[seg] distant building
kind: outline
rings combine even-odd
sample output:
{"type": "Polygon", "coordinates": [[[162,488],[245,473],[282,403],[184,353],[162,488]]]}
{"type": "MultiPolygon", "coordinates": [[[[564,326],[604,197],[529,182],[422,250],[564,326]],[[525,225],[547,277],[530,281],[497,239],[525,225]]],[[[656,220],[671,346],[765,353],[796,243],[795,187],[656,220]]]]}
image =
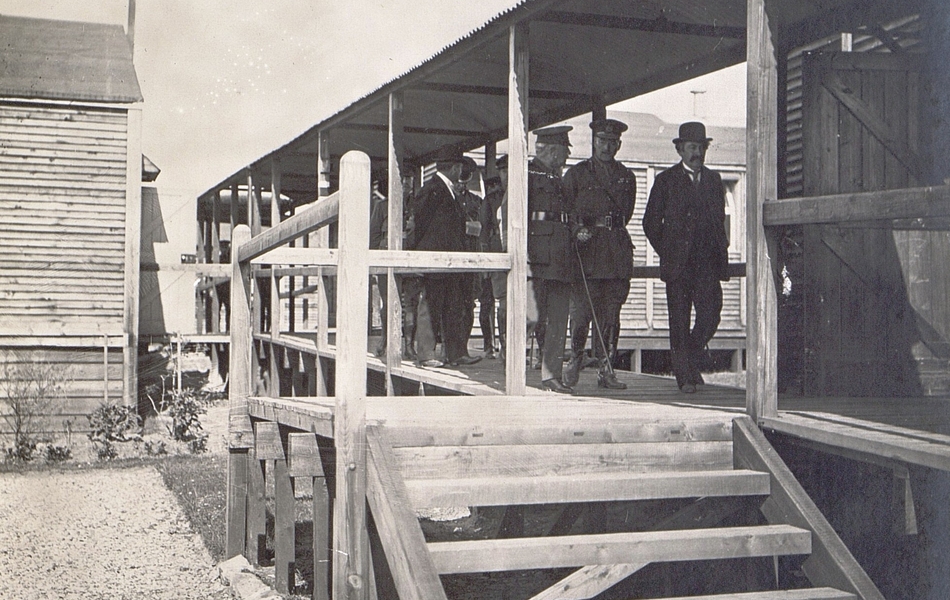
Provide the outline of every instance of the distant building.
{"type": "Polygon", "coordinates": [[[67,382],[66,393],[47,425],[51,433],[61,432],[66,420],[81,428],[87,425],[84,417],[101,402],[132,404],[136,399],[141,190],[143,167],[141,144],[142,96],[133,64],[131,47],[122,26],[0,16],[0,175],[0,361],[43,361],[58,366],[67,382]]]}

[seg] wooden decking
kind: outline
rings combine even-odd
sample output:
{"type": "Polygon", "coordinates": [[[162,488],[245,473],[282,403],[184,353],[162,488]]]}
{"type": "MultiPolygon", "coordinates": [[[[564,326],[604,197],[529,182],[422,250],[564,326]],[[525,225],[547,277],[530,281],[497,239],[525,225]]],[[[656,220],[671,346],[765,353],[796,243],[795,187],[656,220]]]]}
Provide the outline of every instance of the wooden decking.
{"type": "MultiPolygon", "coordinates": [[[[950,397],[910,398],[851,398],[829,397],[813,398],[779,396],[779,417],[763,419],[760,424],[765,428],[806,440],[833,452],[854,455],[864,455],[871,460],[878,458],[950,471],[950,397]]],[[[724,385],[702,385],[696,394],[686,395],[679,392],[672,378],[617,370],[618,377],[629,386],[626,390],[607,390],[597,387],[595,370],[585,368],[575,389],[575,397],[608,399],[626,402],[720,410],[733,414],[746,412],[745,390],[724,385]]],[[[424,385],[427,394],[456,394],[476,396],[502,395],[504,386],[503,361],[496,359],[485,359],[474,366],[451,368],[419,368],[406,361],[391,371],[395,376],[424,385]]],[[[540,370],[528,369],[526,377],[529,393],[548,398],[556,395],[540,390],[540,370]]],[[[382,361],[369,359],[369,369],[385,371],[382,361]]],[[[481,354],[473,346],[471,355],[481,354]]]]}

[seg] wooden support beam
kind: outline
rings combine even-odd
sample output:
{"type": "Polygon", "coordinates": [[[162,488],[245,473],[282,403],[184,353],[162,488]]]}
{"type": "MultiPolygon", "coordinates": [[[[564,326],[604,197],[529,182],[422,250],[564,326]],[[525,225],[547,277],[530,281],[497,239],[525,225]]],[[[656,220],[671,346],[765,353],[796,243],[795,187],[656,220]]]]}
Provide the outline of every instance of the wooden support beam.
{"type": "Polygon", "coordinates": [[[312,511],[313,591],[312,600],[325,600],[329,599],[330,502],[329,492],[316,437],[313,433],[288,433],[289,476],[296,478],[312,478],[312,511]]]}
{"type": "MultiPolygon", "coordinates": [[[[241,261],[251,260],[268,252],[282,247],[288,239],[294,239],[319,229],[336,220],[339,210],[339,195],[333,195],[311,205],[307,208],[257,236],[249,244],[244,244],[237,255],[237,259],[241,261]]],[[[232,248],[233,255],[236,249],[232,248]]]]}
{"type": "Polygon", "coordinates": [[[274,547],[275,587],[278,592],[285,594],[293,592],[295,585],[295,514],[293,480],[289,474],[286,459],[282,458],[274,461],[274,519],[275,523],[274,532],[274,547]]]}
{"type": "Polygon", "coordinates": [[[771,257],[779,256],[774,241],[768,238],[761,218],[765,205],[777,199],[777,75],[776,26],[772,22],[773,0],[747,0],[747,74],[749,99],[747,105],[747,217],[748,253],[747,262],[749,321],[747,328],[748,361],[746,395],[746,410],[754,418],[777,415],[777,294],[771,257]]]}
{"type": "Polygon", "coordinates": [[[411,506],[406,488],[394,460],[392,447],[385,441],[376,427],[367,427],[368,462],[367,497],[379,535],[387,555],[387,561],[401,600],[437,600],[447,598],[429,554],[421,528],[411,506]]]}
{"type": "MultiPolygon", "coordinates": [[[[459,84],[435,82],[420,82],[413,85],[410,89],[429,91],[474,95],[507,96],[509,91],[506,87],[459,84]]],[[[568,90],[546,90],[530,89],[529,98],[545,100],[563,100],[580,101],[589,97],[587,94],[568,90]]]]}
{"type": "Polygon", "coordinates": [[[229,558],[243,554],[245,550],[246,520],[247,510],[249,450],[245,447],[230,447],[228,457],[227,498],[226,511],[226,556],[229,558]]]}
{"type": "MultiPolygon", "coordinates": [[[[405,159],[405,145],[403,132],[405,112],[404,95],[400,92],[389,94],[388,161],[388,225],[386,249],[398,251],[402,250],[404,202],[403,191],[403,163],[405,159]]],[[[388,268],[383,283],[385,290],[383,310],[386,316],[383,334],[385,341],[385,380],[387,396],[395,395],[392,377],[392,368],[401,362],[402,346],[401,342],[402,324],[402,313],[399,292],[393,268],[388,268]]]]}
{"type": "Polygon", "coordinates": [[[129,108],[127,114],[126,175],[124,267],[123,326],[124,339],[123,354],[123,386],[122,401],[125,406],[134,406],[138,399],[138,348],[140,289],[140,275],[139,268],[141,256],[142,202],[142,108],[129,108]]]}
{"type": "MultiPolygon", "coordinates": [[[[249,457],[247,468],[246,526],[245,557],[251,564],[256,566],[261,564],[264,558],[266,547],[266,510],[265,461],[257,458],[256,452],[249,457]]],[[[260,423],[255,423],[255,429],[260,423]]]]}
{"type": "Polygon", "coordinates": [[[766,226],[779,226],[805,224],[843,223],[881,220],[906,219],[937,219],[950,216],[950,186],[929,187],[874,191],[785,199],[766,204],[763,211],[763,221],[766,226]]]}
{"type": "Polygon", "coordinates": [[[790,523],[811,531],[813,535],[813,554],[804,562],[803,569],[813,585],[833,587],[854,593],[864,600],[883,600],[883,596],[855,559],[823,515],[757,427],[749,418],[741,417],[734,420],[734,432],[735,464],[737,468],[753,469],[768,472],[772,478],[771,495],[761,509],[770,523],[790,523]]]}
{"type": "Polygon", "coordinates": [[[527,273],[527,231],[526,227],[528,183],[527,173],[528,157],[528,130],[529,50],[529,24],[520,23],[509,28],[508,118],[509,162],[507,243],[511,266],[507,282],[508,314],[506,338],[506,393],[510,395],[523,395],[526,387],[525,371],[527,273]]]}
{"type": "Polygon", "coordinates": [[[369,158],[363,153],[349,152],[341,160],[339,234],[342,242],[339,249],[338,298],[347,300],[346,310],[337,310],[337,327],[348,334],[337,339],[336,392],[334,415],[334,438],[337,449],[337,468],[334,524],[333,581],[333,597],[357,600],[369,600],[369,551],[365,544],[366,528],[366,374],[367,320],[369,221],[366,205],[371,193],[369,158]]]}

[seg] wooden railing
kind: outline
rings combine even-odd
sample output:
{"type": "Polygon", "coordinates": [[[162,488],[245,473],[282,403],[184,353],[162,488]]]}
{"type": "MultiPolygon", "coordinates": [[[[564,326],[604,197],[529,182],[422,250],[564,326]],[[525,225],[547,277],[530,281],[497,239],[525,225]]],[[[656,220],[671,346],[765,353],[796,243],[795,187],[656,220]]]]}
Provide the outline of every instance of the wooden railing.
{"type": "MultiPolygon", "coordinates": [[[[333,598],[359,596],[370,582],[365,508],[367,467],[366,440],[367,331],[369,274],[383,270],[393,273],[508,270],[513,261],[509,254],[451,253],[369,250],[370,160],[364,153],[350,152],[341,159],[340,190],[252,238],[248,226],[237,226],[232,237],[231,326],[227,555],[245,554],[251,561],[259,561],[264,525],[264,468],[270,469],[275,483],[275,567],[278,591],[287,592],[293,589],[293,520],[285,505],[293,503],[292,477],[313,477],[315,514],[328,514],[329,497],[334,497],[332,524],[332,553],[327,553],[327,524],[314,517],[315,581],[326,581],[329,571],[325,556],[331,556],[333,598]],[[336,345],[328,344],[326,310],[319,312],[316,340],[280,335],[280,310],[275,278],[286,274],[336,277],[336,345]],[[330,389],[327,376],[331,357],[334,362],[332,408],[320,419],[301,416],[298,433],[281,430],[274,421],[251,421],[248,400],[262,392],[273,399],[282,396],[277,367],[282,354],[311,357],[307,370],[317,379],[301,390],[291,383],[291,395],[328,408],[331,398],[319,399],[330,389]],[[290,247],[291,242],[328,226],[338,221],[339,248],[290,247]],[[313,459],[319,445],[313,431],[331,439],[335,457],[335,490],[330,491],[319,459],[313,459]],[[271,376],[266,382],[257,376],[258,349],[269,358],[271,376]],[[262,282],[272,290],[269,313],[260,319],[262,282]]],[[[524,393],[513,389],[509,378],[508,393],[524,393]]],[[[508,325],[517,332],[518,322],[508,325]]]]}

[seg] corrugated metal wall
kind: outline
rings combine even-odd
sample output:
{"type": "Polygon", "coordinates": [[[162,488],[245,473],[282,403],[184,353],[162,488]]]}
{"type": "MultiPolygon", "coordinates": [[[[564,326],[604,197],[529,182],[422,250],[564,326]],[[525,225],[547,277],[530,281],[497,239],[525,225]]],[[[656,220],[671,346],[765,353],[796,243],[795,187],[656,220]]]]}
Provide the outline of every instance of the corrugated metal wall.
{"type": "Polygon", "coordinates": [[[123,325],[124,270],[128,125],[126,111],[0,102],[0,231],[0,309],[4,334],[17,333],[23,335],[122,333],[123,325]]]}

